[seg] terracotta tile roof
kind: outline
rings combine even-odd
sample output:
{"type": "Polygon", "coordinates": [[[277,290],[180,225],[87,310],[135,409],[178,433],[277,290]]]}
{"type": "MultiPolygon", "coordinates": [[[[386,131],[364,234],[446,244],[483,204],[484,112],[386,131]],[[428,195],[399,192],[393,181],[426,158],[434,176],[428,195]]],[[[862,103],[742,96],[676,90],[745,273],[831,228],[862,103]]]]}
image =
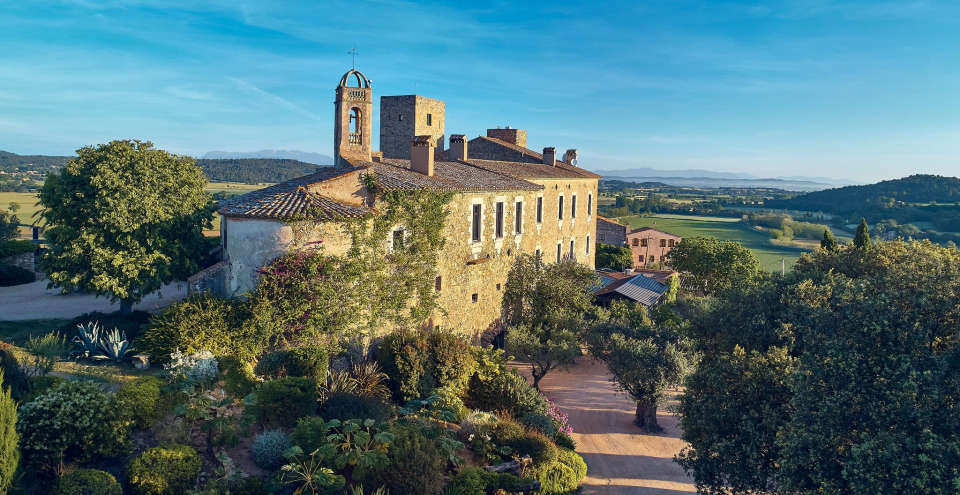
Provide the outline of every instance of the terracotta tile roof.
{"type": "Polygon", "coordinates": [[[489,160],[477,160],[469,158],[469,150],[467,162],[490,167],[496,171],[510,173],[515,177],[532,179],[577,178],[601,178],[601,176],[558,160],[556,162],[556,166],[550,166],[542,163],[543,155],[530,149],[499,139],[482,136],[476,138],[485,140],[532,157],[540,161],[541,163],[518,162],[489,160]]]}
{"type": "Polygon", "coordinates": [[[300,216],[306,216],[320,220],[334,220],[364,216],[374,213],[374,210],[362,205],[353,205],[329,198],[307,190],[310,185],[327,181],[355,171],[359,168],[345,168],[338,169],[331,167],[321,171],[222,201],[218,204],[218,211],[221,215],[260,218],[292,218],[300,216]]]}
{"type": "Polygon", "coordinates": [[[462,162],[436,161],[434,167],[434,176],[430,177],[410,170],[410,161],[402,159],[384,159],[382,163],[363,162],[359,164],[372,166],[378,186],[385,190],[398,190],[422,188],[428,188],[438,191],[471,192],[540,190],[544,187],[512,176],[497,173],[462,162]]]}
{"type": "Polygon", "coordinates": [[[625,225],[618,222],[615,220],[610,219],[600,215],[597,215],[598,222],[599,221],[604,221],[613,224],[623,226],[625,225]]]}

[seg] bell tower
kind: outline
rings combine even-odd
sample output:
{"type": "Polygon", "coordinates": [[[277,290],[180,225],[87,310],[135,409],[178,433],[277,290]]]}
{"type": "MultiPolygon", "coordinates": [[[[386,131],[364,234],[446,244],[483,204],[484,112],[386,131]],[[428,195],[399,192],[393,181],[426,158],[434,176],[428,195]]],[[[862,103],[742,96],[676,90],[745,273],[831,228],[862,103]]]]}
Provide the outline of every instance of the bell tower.
{"type": "Polygon", "coordinates": [[[343,76],[336,90],[335,111],[335,141],[334,145],[335,159],[334,166],[338,168],[351,166],[348,160],[371,161],[372,119],[372,95],[371,82],[359,71],[352,69],[343,76]],[[357,86],[349,86],[354,79],[357,86]]]}

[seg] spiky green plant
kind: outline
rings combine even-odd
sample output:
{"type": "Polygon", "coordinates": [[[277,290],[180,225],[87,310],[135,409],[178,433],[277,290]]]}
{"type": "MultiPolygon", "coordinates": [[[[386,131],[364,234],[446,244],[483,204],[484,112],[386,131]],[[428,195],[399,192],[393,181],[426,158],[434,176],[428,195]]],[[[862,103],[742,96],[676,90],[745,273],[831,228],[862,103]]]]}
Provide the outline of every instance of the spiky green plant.
{"type": "Polygon", "coordinates": [[[99,350],[103,358],[109,359],[118,362],[125,358],[130,350],[130,344],[127,340],[125,332],[120,332],[115,328],[110,332],[105,332],[102,336],[99,342],[99,350]]]}
{"type": "Polygon", "coordinates": [[[79,336],[75,336],[73,340],[74,349],[70,354],[85,358],[90,358],[95,356],[99,353],[100,329],[97,322],[90,322],[87,324],[77,324],[79,336]]]}

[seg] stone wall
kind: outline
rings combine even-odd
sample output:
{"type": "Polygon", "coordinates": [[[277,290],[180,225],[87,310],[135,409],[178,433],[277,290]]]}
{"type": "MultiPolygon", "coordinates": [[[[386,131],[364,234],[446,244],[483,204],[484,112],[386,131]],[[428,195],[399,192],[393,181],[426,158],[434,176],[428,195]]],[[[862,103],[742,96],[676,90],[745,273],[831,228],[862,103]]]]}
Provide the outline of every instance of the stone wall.
{"type": "Polygon", "coordinates": [[[574,241],[574,259],[591,267],[595,267],[593,242],[596,236],[596,211],[586,214],[586,196],[597,194],[597,180],[564,180],[533,180],[544,186],[545,190],[489,193],[459,194],[452,201],[445,231],[447,241],[438,263],[440,278],[440,312],[434,316],[432,324],[475,338],[500,318],[503,293],[509,271],[518,255],[540,253],[546,262],[556,261],[557,245],[565,258],[570,255],[570,240],[574,241]],[[472,243],[472,210],[474,204],[480,204],[482,209],[481,242],[472,243]],[[502,238],[496,238],[496,205],[499,201],[504,203],[504,225],[502,238]],[[521,233],[516,233],[516,202],[522,202],[521,233]],[[542,222],[536,223],[537,197],[543,197],[542,222]],[[571,218],[571,201],[574,194],[578,196],[577,217],[571,218]],[[559,198],[564,195],[564,220],[559,219],[559,198]]]}
{"type": "Polygon", "coordinates": [[[475,138],[469,141],[469,148],[468,157],[474,159],[493,160],[508,161],[526,163],[542,163],[542,158],[533,156],[521,151],[507,147],[489,140],[481,138],[475,138]]]}
{"type": "Polygon", "coordinates": [[[191,295],[203,293],[208,291],[218,295],[223,295],[231,293],[230,288],[231,278],[230,271],[231,265],[229,261],[223,260],[191,276],[187,280],[188,294],[191,295]]]}
{"type": "Polygon", "coordinates": [[[385,158],[410,159],[411,140],[416,136],[423,135],[430,135],[435,139],[437,150],[443,150],[446,144],[445,139],[445,102],[416,95],[407,95],[403,96],[381,96],[380,113],[380,148],[385,158]]]}
{"type": "Polygon", "coordinates": [[[34,252],[29,252],[4,258],[0,258],[0,264],[12,265],[28,271],[34,274],[36,280],[41,280],[46,277],[40,270],[34,252]]]}
{"type": "Polygon", "coordinates": [[[498,128],[496,129],[487,129],[487,137],[494,138],[523,147],[526,147],[527,137],[527,131],[513,128],[506,128],[504,129],[498,128]]]}
{"type": "Polygon", "coordinates": [[[602,217],[598,217],[597,222],[597,241],[605,244],[617,246],[624,246],[627,242],[627,226],[611,220],[602,217]]]}

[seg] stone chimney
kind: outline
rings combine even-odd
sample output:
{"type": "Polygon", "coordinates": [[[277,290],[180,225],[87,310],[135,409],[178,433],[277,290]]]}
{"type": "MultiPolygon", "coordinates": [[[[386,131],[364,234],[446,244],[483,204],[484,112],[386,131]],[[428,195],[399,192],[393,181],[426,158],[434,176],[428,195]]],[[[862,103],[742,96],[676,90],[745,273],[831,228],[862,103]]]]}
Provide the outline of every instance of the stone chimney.
{"type": "Polygon", "coordinates": [[[411,152],[410,169],[415,172],[428,176],[434,176],[434,151],[436,143],[433,137],[429,135],[416,136],[412,141],[411,146],[411,152]]]}
{"type": "Polygon", "coordinates": [[[577,164],[576,160],[577,160],[577,149],[568,149],[565,153],[563,157],[562,161],[568,164],[576,166],[577,164]]]}
{"type": "Polygon", "coordinates": [[[501,140],[522,147],[526,147],[527,137],[526,131],[509,127],[504,128],[488,129],[487,132],[487,137],[501,140]]]}
{"type": "Polygon", "coordinates": [[[371,152],[371,160],[374,162],[378,163],[382,163],[383,159],[383,153],[382,151],[378,151],[376,152],[371,152]]]}
{"type": "Polygon", "coordinates": [[[468,154],[468,142],[465,135],[457,134],[452,134],[450,137],[450,145],[448,157],[450,161],[463,160],[467,160],[468,154]]]}
{"type": "Polygon", "coordinates": [[[632,268],[627,268],[625,269],[624,270],[624,274],[631,275],[633,274],[633,272],[632,268]]]}
{"type": "Polygon", "coordinates": [[[550,166],[556,166],[556,148],[552,147],[548,147],[543,149],[543,163],[550,166]]]}

